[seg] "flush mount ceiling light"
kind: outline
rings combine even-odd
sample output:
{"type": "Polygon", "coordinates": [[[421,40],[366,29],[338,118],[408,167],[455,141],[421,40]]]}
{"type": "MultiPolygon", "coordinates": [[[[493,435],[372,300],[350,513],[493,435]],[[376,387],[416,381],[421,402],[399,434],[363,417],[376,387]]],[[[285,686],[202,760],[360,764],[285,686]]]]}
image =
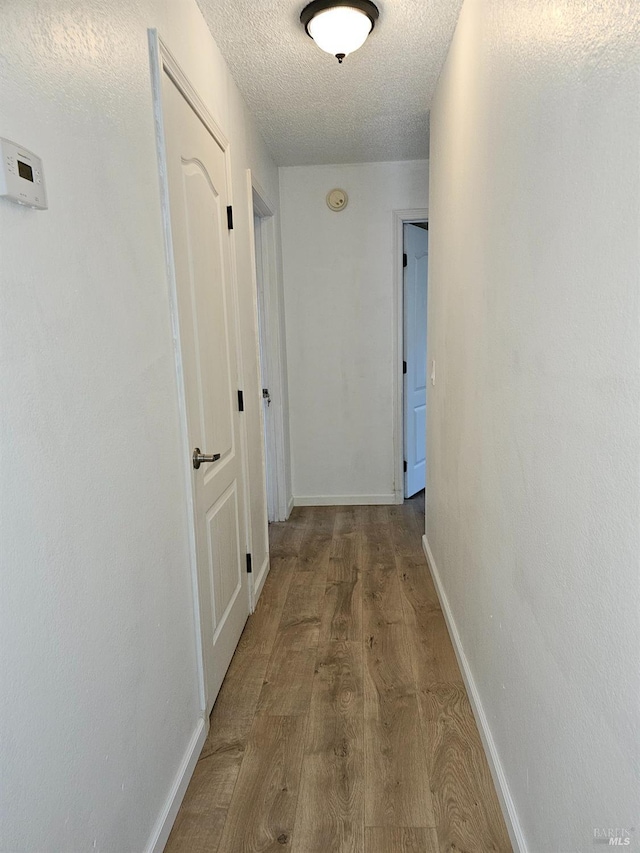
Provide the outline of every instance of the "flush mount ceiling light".
{"type": "Polygon", "coordinates": [[[335,56],[339,63],[349,54],[361,47],[372,30],[379,15],[379,10],[371,0],[314,0],[301,12],[300,19],[307,33],[321,49],[335,56]]]}

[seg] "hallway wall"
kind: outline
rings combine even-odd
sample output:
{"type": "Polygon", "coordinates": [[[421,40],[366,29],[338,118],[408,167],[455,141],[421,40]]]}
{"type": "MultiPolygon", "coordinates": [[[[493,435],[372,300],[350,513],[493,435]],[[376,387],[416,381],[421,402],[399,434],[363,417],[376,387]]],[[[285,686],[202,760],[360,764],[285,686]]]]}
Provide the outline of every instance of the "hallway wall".
{"type": "Polygon", "coordinates": [[[394,210],[428,207],[428,161],[280,168],[285,299],[292,464],[292,487],[295,500],[301,503],[394,503],[395,469],[393,438],[394,381],[393,372],[394,336],[394,210]],[[330,211],[325,200],[327,192],[336,186],[348,191],[348,206],[340,212],[330,211]]]}
{"type": "Polygon", "coordinates": [[[427,538],[530,852],[592,850],[595,830],[633,828],[631,849],[640,844],[638,820],[640,592],[639,275],[640,6],[620,0],[600,4],[551,0],[516,3],[505,0],[466,0],[440,81],[431,120],[429,359],[436,359],[437,384],[429,388],[427,538]]]}
{"type": "Polygon", "coordinates": [[[43,157],[50,210],[37,213],[0,199],[1,472],[0,719],[1,766],[0,849],[18,852],[105,851],[142,853],[158,831],[174,785],[201,726],[185,481],[164,246],[146,28],[156,26],[232,142],[236,265],[244,335],[243,359],[252,482],[254,564],[259,568],[266,551],[259,409],[261,402],[255,338],[246,170],[250,166],[273,202],[279,204],[278,174],[193,0],[67,0],[11,0],[0,7],[0,132],[43,157]]]}

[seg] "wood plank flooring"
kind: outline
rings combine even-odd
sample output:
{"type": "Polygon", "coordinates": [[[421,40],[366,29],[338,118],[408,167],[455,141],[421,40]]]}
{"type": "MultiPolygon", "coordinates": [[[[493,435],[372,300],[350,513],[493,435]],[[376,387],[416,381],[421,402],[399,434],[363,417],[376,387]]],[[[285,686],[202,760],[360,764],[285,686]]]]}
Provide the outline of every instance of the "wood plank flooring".
{"type": "Polygon", "coordinates": [[[507,853],[511,847],[468,699],[421,547],[424,512],[423,494],[401,506],[295,508],[288,522],[270,525],[271,569],[255,612],[249,619],[211,715],[210,731],[167,844],[166,853],[419,853],[507,853]]]}

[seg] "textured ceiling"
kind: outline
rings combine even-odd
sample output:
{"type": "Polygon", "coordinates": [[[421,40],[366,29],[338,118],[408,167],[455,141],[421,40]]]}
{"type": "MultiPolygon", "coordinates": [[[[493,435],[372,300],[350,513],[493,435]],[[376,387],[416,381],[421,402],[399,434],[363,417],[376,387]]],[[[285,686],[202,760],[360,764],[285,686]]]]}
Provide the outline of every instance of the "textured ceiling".
{"type": "Polygon", "coordinates": [[[315,45],[299,22],[299,13],[306,3],[293,0],[198,0],[199,5],[273,156],[279,165],[317,164],[417,159],[428,157],[428,114],[435,85],[453,34],[462,0],[379,0],[380,18],[364,46],[346,58],[342,65],[315,45]]]}

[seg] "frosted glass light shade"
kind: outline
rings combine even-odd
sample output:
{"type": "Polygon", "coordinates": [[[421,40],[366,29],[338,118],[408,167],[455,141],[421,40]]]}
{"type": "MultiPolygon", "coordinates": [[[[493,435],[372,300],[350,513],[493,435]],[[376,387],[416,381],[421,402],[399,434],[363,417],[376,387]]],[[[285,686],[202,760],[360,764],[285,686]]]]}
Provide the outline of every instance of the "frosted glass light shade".
{"type": "Polygon", "coordinates": [[[361,47],[372,30],[380,14],[378,8],[372,0],[313,0],[300,12],[300,20],[307,33],[323,51],[335,55],[339,63],[349,54],[361,47]]]}
{"type": "Polygon", "coordinates": [[[337,6],[318,13],[309,21],[307,28],[310,35],[319,47],[324,51],[341,59],[353,52],[362,46],[372,29],[372,21],[365,13],[356,8],[348,6],[337,6]]]}

